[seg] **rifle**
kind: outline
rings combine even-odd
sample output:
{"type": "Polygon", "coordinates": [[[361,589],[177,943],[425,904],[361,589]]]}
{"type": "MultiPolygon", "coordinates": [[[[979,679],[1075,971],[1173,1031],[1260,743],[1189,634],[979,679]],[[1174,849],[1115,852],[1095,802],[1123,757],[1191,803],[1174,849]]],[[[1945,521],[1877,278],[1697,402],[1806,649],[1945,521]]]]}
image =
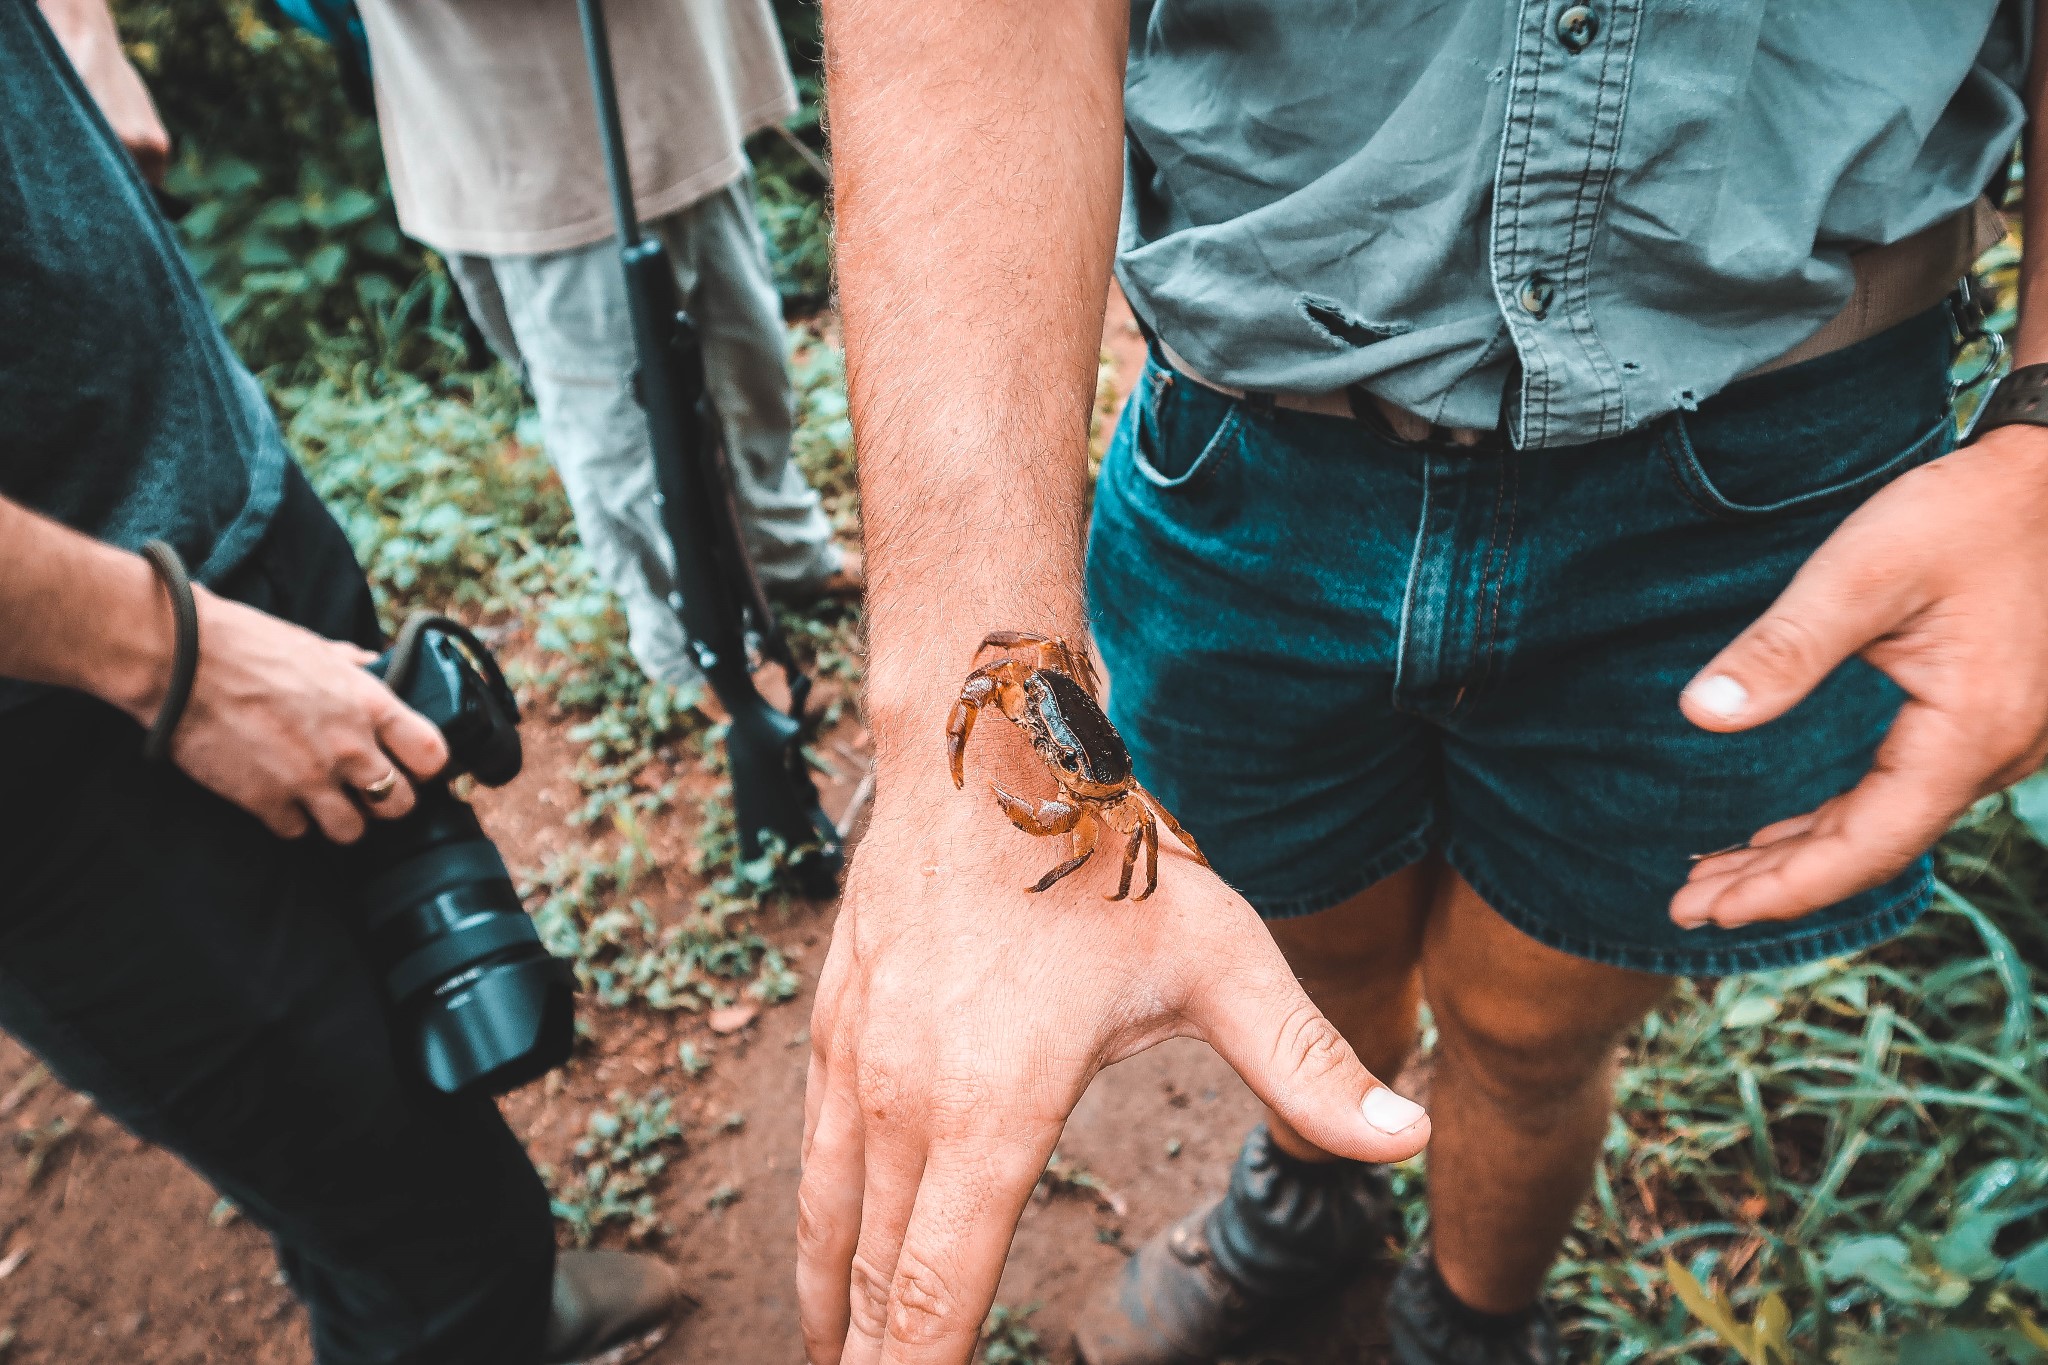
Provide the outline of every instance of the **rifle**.
{"type": "Polygon", "coordinates": [[[822,811],[801,747],[811,681],[798,664],[744,547],[720,421],[707,390],[699,333],[682,304],[664,245],[638,230],[601,0],[578,0],[619,242],[637,358],[634,393],[647,417],[662,522],[674,551],[677,588],[669,600],[688,637],[699,668],[730,718],[726,743],[741,856],[758,859],[768,832],[802,855],[796,869],[809,894],[831,893],[843,858],[838,833],[822,811]],[[751,671],[755,655],[780,667],[789,688],[789,710],[779,711],[756,690],[751,671]]]}

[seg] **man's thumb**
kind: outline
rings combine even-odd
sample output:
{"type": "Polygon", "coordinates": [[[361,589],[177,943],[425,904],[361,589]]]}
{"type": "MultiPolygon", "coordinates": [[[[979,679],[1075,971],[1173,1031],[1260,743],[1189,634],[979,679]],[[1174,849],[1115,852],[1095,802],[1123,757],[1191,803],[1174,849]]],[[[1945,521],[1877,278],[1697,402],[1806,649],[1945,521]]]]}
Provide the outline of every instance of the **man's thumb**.
{"type": "Polygon", "coordinates": [[[1290,977],[1277,987],[1226,989],[1210,992],[1205,1017],[1197,1020],[1208,1042],[1260,1098],[1306,1139],[1333,1155],[1364,1161],[1400,1161],[1420,1151],[1428,1141],[1431,1126],[1423,1108],[1385,1086],[1364,1067],[1351,1047],[1290,977]]]}
{"type": "Polygon", "coordinates": [[[1818,686],[1834,669],[1895,626],[1900,612],[1890,593],[1844,591],[1829,566],[1817,560],[1809,562],[1766,613],[1733,641],[1685,687],[1680,698],[1681,710],[1693,723],[1705,729],[1724,732],[1746,730],[1784,714],[1818,686]]]}

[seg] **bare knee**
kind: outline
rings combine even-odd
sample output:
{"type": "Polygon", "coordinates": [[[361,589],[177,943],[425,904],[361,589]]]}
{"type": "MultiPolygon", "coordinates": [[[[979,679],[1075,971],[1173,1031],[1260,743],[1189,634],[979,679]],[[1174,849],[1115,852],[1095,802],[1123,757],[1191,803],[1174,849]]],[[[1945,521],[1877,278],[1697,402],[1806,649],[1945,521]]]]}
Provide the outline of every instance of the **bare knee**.
{"type": "Polygon", "coordinates": [[[1434,1077],[1439,1096],[1451,1091],[1481,1102],[1511,1118],[1518,1127],[1542,1129],[1579,1110],[1587,1093],[1611,1086],[1620,1036],[1609,1028],[1574,1029],[1571,1020],[1537,1012],[1501,1008],[1501,1003],[1433,999],[1431,1005],[1438,1032],[1434,1077]]]}
{"type": "Polygon", "coordinates": [[[1587,962],[1542,945],[1510,926],[1460,882],[1432,917],[1423,955],[1424,990],[1439,1029],[1437,1084],[1494,1108],[1522,1128],[1546,1128],[1568,1115],[1583,1114],[1585,1097],[1611,1086],[1618,1049],[1643,1018],[1669,991],[1668,979],[1587,962]]]}

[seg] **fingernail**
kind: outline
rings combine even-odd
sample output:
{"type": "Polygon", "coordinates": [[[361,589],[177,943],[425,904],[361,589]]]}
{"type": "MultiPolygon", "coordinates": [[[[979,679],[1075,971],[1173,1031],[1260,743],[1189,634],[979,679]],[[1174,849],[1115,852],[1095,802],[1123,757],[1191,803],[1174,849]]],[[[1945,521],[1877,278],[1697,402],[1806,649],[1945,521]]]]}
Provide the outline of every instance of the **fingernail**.
{"type": "Polygon", "coordinates": [[[1695,680],[1685,692],[1699,708],[1724,719],[1735,719],[1748,705],[1749,695],[1745,687],[1732,677],[1717,674],[1695,680]]]}
{"type": "Polygon", "coordinates": [[[1362,1112],[1367,1122],[1377,1130],[1390,1135],[1397,1135],[1410,1129],[1425,1116],[1424,1108],[1383,1086],[1371,1090],[1362,1102],[1362,1112]]]}

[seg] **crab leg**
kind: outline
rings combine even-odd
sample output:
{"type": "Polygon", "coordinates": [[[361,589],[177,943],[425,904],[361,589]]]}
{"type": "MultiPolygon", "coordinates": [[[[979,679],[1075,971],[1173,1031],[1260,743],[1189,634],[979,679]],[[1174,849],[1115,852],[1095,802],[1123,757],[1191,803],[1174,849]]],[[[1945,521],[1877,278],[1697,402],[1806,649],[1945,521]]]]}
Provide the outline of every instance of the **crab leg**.
{"type": "Polygon", "coordinates": [[[1038,650],[1041,666],[1055,665],[1078,680],[1092,693],[1100,692],[1099,681],[1091,656],[1085,649],[1077,649],[1063,638],[1025,631],[995,631],[988,634],[976,651],[976,657],[989,648],[1011,649],[1028,646],[1038,650]]]}
{"type": "MultiPolygon", "coordinates": [[[[1043,892],[1055,883],[1087,862],[1095,850],[1099,823],[1091,813],[1077,810],[1077,819],[1073,826],[1073,856],[1052,869],[1027,890],[1032,893],[1043,892]]],[[[1061,803],[1047,802],[1048,805],[1061,803]]]]}
{"type": "Polygon", "coordinates": [[[1141,826],[1132,829],[1123,854],[1118,886],[1115,892],[1104,897],[1113,901],[1124,899],[1129,894],[1134,868],[1143,838],[1141,826]]]}
{"type": "Polygon", "coordinates": [[[1209,862],[1193,838],[1150,792],[1141,787],[1135,787],[1135,791],[1157,816],[1203,866],[1208,866],[1209,862]]]}
{"type": "Polygon", "coordinates": [[[999,685],[995,679],[976,669],[967,679],[948,719],[946,733],[949,767],[956,789],[964,787],[964,751],[981,708],[991,703],[998,695],[999,685]]]}
{"type": "Polygon", "coordinates": [[[1081,807],[1055,797],[1038,803],[1014,795],[991,783],[991,788],[1002,810],[1017,827],[1032,835],[1043,837],[1067,832],[1075,829],[1082,815],[1081,807]]]}
{"type": "Polygon", "coordinates": [[[1156,822],[1148,811],[1143,813],[1141,832],[1144,838],[1147,867],[1145,888],[1133,898],[1139,901],[1147,899],[1157,887],[1158,877],[1158,830],[1156,822]]]}

